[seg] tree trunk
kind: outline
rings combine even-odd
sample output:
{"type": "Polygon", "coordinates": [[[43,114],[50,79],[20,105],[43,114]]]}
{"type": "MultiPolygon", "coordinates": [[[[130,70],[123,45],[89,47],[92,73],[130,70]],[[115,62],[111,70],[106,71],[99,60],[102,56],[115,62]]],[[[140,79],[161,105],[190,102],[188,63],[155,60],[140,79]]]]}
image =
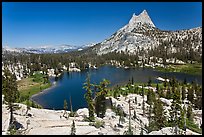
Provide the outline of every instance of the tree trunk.
{"type": "Polygon", "coordinates": [[[119,120],[119,124],[120,126],[121,116],[120,114],[119,120]]]}
{"type": "Polygon", "coordinates": [[[28,110],[28,109],[27,107],[26,114],[27,116],[28,110]]]}
{"type": "Polygon", "coordinates": [[[64,110],[63,117],[66,115],[66,110],[64,110]]]}
{"type": "Polygon", "coordinates": [[[73,111],[72,106],[72,102],[71,97],[70,95],[70,106],[71,114],[73,111]]]}
{"type": "Polygon", "coordinates": [[[12,106],[8,107],[10,108],[10,120],[9,124],[10,126],[13,122],[13,107],[12,106]]]}

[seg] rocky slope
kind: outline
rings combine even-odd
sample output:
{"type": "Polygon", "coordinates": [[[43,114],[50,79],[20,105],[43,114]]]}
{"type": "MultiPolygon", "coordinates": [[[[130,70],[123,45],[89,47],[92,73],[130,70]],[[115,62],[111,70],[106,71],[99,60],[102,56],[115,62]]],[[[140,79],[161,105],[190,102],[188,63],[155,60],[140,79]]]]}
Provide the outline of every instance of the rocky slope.
{"type": "Polygon", "coordinates": [[[187,30],[171,31],[160,30],[160,29],[155,26],[148,14],[146,10],[145,9],[142,13],[137,16],[134,13],[128,24],[123,27],[120,29],[109,38],[108,38],[104,41],[98,44],[97,45],[93,50],[97,52],[98,55],[105,54],[111,52],[123,52],[131,54],[135,54],[138,52],[145,51],[144,53],[148,54],[148,50],[149,51],[156,48],[160,45],[162,45],[166,46],[168,51],[167,52],[171,53],[180,52],[180,50],[188,50],[192,49],[200,54],[202,54],[202,28],[200,27],[187,30]]]}
{"type": "MultiPolygon", "coordinates": [[[[138,103],[136,104],[131,101],[131,105],[137,112],[137,118],[135,119],[131,118],[131,125],[134,135],[139,135],[141,131],[141,125],[143,128],[145,124],[148,124],[148,118],[142,115],[142,96],[134,94],[130,94],[126,97],[121,96],[117,99],[111,97],[113,104],[122,106],[123,111],[128,115],[124,118],[124,122],[121,122],[121,126],[118,126],[119,120],[119,116],[109,108],[106,111],[104,119],[96,117],[96,120],[105,122],[104,123],[103,127],[97,128],[84,121],[84,117],[88,115],[88,109],[86,108],[76,110],[77,116],[67,118],[63,117],[64,110],[57,110],[59,111],[54,110],[42,109],[31,108],[26,116],[26,106],[19,103],[20,109],[14,112],[14,116],[18,124],[18,131],[21,131],[21,134],[30,135],[71,135],[71,129],[72,121],[75,120],[76,134],[79,135],[123,135],[124,131],[127,131],[129,123],[128,100],[133,100],[136,96],[138,103]],[[28,121],[30,121],[28,125],[27,124],[28,121]]],[[[9,121],[9,116],[10,116],[5,104],[2,104],[2,134],[7,134],[7,132],[9,121]]],[[[158,131],[154,131],[148,134],[152,135],[158,134],[163,135],[167,134],[172,135],[172,127],[166,127],[158,131]]],[[[187,129],[187,135],[190,134],[198,135],[198,133],[193,132],[187,129]]],[[[146,108],[149,105],[145,103],[146,108]]],[[[144,129],[144,134],[148,135],[145,131],[144,129]]],[[[68,110],[67,113],[71,113],[68,110]]],[[[134,113],[131,111],[132,115],[134,113]]],[[[3,101],[3,95],[2,98],[3,101]]],[[[146,101],[146,96],[145,99],[146,101]]]]}

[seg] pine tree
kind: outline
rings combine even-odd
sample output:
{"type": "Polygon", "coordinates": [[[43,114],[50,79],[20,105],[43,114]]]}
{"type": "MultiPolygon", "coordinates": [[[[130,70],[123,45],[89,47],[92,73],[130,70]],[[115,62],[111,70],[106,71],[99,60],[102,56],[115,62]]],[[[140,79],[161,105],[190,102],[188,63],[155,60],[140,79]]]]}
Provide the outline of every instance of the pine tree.
{"type": "Polygon", "coordinates": [[[104,79],[97,87],[99,91],[99,93],[98,91],[95,99],[96,104],[95,102],[95,111],[98,117],[103,118],[105,116],[106,108],[106,101],[105,103],[106,98],[105,98],[108,92],[107,89],[108,84],[110,84],[110,82],[108,80],[104,79]]]}
{"type": "Polygon", "coordinates": [[[170,88],[169,87],[167,88],[166,97],[167,99],[171,99],[172,98],[172,94],[170,88]]]}
{"type": "Polygon", "coordinates": [[[192,110],[192,104],[189,104],[187,110],[187,119],[188,117],[189,121],[193,121],[193,116],[194,118],[192,110]]]}
{"type": "Polygon", "coordinates": [[[182,86],[182,99],[183,101],[186,97],[186,93],[185,88],[186,87],[182,86]]]}
{"type": "MultiPolygon", "coordinates": [[[[165,127],[166,122],[166,118],[163,106],[161,101],[159,98],[154,100],[153,111],[152,109],[153,116],[151,118],[152,120],[151,119],[150,124],[149,126],[150,130],[159,130],[163,127],[165,127]]],[[[149,115],[151,116],[151,114],[149,115]]]]}
{"type": "Polygon", "coordinates": [[[131,113],[130,106],[131,108],[130,104],[130,100],[128,101],[129,105],[129,124],[128,133],[129,135],[133,135],[133,132],[131,126],[131,113]]]}
{"type": "Polygon", "coordinates": [[[151,86],[152,81],[150,76],[149,78],[148,82],[148,86],[151,86]]]}
{"type": "Polygon", "coordinates": [[[186,114],[185,110],[186,112],[185,107],[182,108],[184,109],[181,108],[179,122],[179,128],[184,129],[184,125],[185,123],[184,124],[185,120],[185,112],[186,114]]]}
{"type": "Polygon", "coordinates": [[[189,87],[188,90],[187,98],[192,104],[194,100],[194,91],[192,87],[189,87]]]}
{"type": "Polygon", "coordinates": [[[148,117],[149,123],[148,132],[150,132],[154,129],[153,125],[154,127],[153,117],[152,119],[153,106],[156,100],[156,96],[154,92],[152,90],[151,95],[151,101],[149,103],[149,108],[148,117]]]}
{"type": "Polygon", "coordinates": [[[114,89],[116,90],[113,90],[113,97],[116,98],[118,94],[118,89],[114,89]]]}
{"type": "Polygon", "coordinates": [[[134,79],[132,75],[132,82],[131,82],[133,86],[134,82],[134,79]]]}
{"type": "Polygon", "coordinates": [[[148,131],[148,133],[152,131],[152,126],[151,128],[152,124],[152,104],[147,108],[149,109],[148,113],[148,117],[147,117],[149,121],[149,126],[147,127],[148,131]]]}
{"type": "Polygon", "coordinates": [[[92,84],[90,82],[90,78],[89,73],[87,79],[86,77],[86,82],[84,84],[85,86],[84,87],[86,90],[86,92],[84,96],[86,100],[88,105],[89,115],[89,119],[90,121],[94,121],[94,105],[92,97],[92,92],[91,88],[92,84]]]}
{"type": "Polygon", "coordinates": [[[170,84],[172,87],[172,92],[174,95],[176,84],[176,80],[174,76],[173,78],[170,83],[170,84]]]}
{"type": "Polygon", "coordinates": [[[183,84],[186,85],[187,83],[186,77],[185,76],[183,84]]]}
{"type": "Polygon", "coordinates": [[[120,124],[124,119],[123,111],[121,110],[119,110],[119,125],[122,125],[120,124]]]}
{"type": "Polygon", "coordinates": [[[145,115],[145,107],[144,94],[144,89],[142,85],[142,94],[143,100],[142,104],[143,116],[145,115]]]}
{"type": "Polygon", "coordinates": [[[179,113],[181,113],[181,95],[179,90],[177,89],[176,89],[173,94],[173,100],[171,106],[170,117],[171,115],[169,123],[174,127],[175,127],[175,131],[174,131],[177,135],[177,128],[179,124],[180,120],[178,116],[179,113]]]}
{"type": "Polygon", "coordinates": [[[11,74],[11,72],[7,69],[9,68],[5,68],[4,70],[4,74],[2,86],[2,91],[5,97],[4,98],[6,102],[7,106],[8,105],[7,107],[10,112],[9,129],[9,130],[13,128],[15,128],[13,124],[14,121],[13,112],[14,111],[18,108],[18,105],[14,104],[15,103],[18,101],[19,97],[19,92],[17,88],[16,78],[15,74],[11,74]]]}
{"type": "Polygon", "coordinates": [[[27,111],[31,109],[30,106],[30,102],[27,98],[26,102],[27,110],[26,109],[26,114],[29,112],[27,111]]]}
{"type": "Polygon", "coordinates": [[[196,92],[196,98],[195,103],[195,107],[201,110],[202,108],[202,87],[200,87],[196,92]]]}
{"type": "Polygon", "coordinates": [[[137,94],[138,94],[138,91],[139,87],[137,85],[134,90],[134,93],[137,94]]]}
{"type": "Polygon", "coordinates": [[[54,72],[56,76],[57,77],[59,73],[59,71],[57,67],[54,72]]]}
{"type": "Polygon", "coordinates": [[[76,135],[76,131],[74,119],[71,127],[71,135],[76,135]]]}
{"type": "Polygon", "coordinates": [[[70,111],[71,111],[69,115],[70,117],[74,117],[76,113],[73,111],[72,106],[72,100],[70,95],[70,111]]]}
{"type": "Polygon", "coordinates": [[[152,90],[148,90],[147,97],[147,104],[152,105],[153,101],[153,100],[155,97],[154,98],[155,94],[152,90]]]}
{"type": "Polygon", "coordinates": [[[159,90],[159,88],[158,84],[157,82],[156,89],[157,94],[159,90]]]}
{"type": "Polygon", "coordinates": [[[124,132],[124,135],[133,135],[133,133],[131,125],[131,115],[130,104],[130,100],[128,101],[129,107],[129,123],[128,130],[124,132]]]}

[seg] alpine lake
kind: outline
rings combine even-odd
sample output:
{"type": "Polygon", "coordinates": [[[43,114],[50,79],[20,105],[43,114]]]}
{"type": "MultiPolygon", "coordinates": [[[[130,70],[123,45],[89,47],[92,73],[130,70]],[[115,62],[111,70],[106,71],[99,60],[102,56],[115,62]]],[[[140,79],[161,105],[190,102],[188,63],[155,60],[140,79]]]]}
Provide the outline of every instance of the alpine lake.
{"type": "Polygon", "coordinates": [[[66,98],[68,105],[68,110],[70,110],[70,97],[71,99],[73,111],[75,111],[78,109],[82,108],[87,107],[87,104],[84,95],[86,91],[83,87],[89,72],[90,76],[91,83],[99,84],[103,79],[106,79],[110,81],[110,83],[109,87],[118,85],[122,85],[126,83],[133,78],[135,83],[136,82],[143,83],[147,83],[150,77],[152,81],[152,83],[161,83],[155,78],[160,77],[165,78],[163,77],[171,78],[175,77],[176,79],[180,81],[184,81],[185,77],[187,82],[191,82],[194,81],[199,84],[202,84],[202,75],[193,75],[184,73],[172,72],[163,72],[150,68],[127,68],[129,69],[113,67],[115,66],[106,65],[106,66],[99,67],[98,69],[89,69],[79,72],[63,72],[57,79],[53,77],[50,77],[50,81],[53,85],[51,88],[47,89],[32,97],[32,100],[39,104],[44,108],[47,109],[62,110],[64,105],[64,101],[66,98]]]}

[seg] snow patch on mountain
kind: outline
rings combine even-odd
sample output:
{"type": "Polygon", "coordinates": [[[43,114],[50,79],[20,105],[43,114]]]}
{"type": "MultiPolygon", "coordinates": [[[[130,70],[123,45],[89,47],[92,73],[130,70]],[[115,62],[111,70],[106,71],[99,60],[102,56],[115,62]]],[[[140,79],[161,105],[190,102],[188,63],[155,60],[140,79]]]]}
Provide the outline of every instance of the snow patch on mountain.
{"type": "Polygon", "coordinates": [[[6,47],[3,47],[2,51],[3,49],[3,53],[5,51],[10,52],[14,52],[21,53],[22,51],[20,49],[16,48],[12,48],[8,46],[4,46],[6,47]]]}

